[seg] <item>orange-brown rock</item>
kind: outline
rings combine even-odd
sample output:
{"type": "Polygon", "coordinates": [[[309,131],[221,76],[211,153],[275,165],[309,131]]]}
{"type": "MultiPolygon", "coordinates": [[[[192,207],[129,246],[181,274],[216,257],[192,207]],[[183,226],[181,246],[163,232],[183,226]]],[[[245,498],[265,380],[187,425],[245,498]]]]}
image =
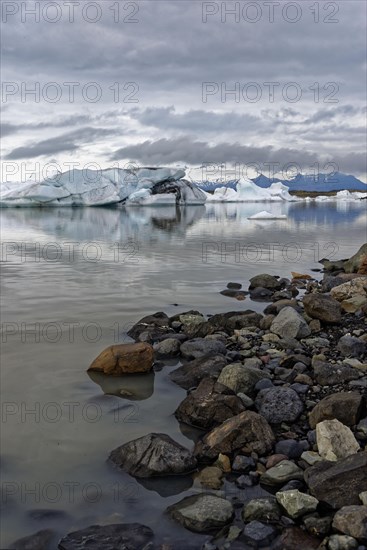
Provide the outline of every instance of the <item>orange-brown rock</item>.
{"type": "Polygon", "coordinates": [[[296,272],[291,272],[292,278],[295,279],[309,280],[313,278],[308,274],[304,274],[296,272]]]}
{"type": "Polygon", "coordinates": [[[361,263],[357,272],[358,274],[367,275],[367,255],[364,255],[361,260],[361,263]]]}
{"type": "Polygon", "coordinates": [[[88,370],[103,372],[104,374],[116,376],[127,374],[144,373],[150,371],[152,367],[154,354],[153,347],[149,344],[141,342],[142,343],[125,344],[113,345],[103,350],[97,358],[93,361],[88,370]]]}

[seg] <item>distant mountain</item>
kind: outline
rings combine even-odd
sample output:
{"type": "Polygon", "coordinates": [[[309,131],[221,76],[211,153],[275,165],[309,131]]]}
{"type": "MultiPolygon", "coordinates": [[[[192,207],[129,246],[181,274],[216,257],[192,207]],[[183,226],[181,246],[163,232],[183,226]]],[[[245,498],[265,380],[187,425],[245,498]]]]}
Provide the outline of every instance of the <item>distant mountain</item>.
{"type": "Polygon", "coordinates": [[[252,180],[260,187],[265,188],[269,187],[272,183],[281,181],[284,185],[288,186],[290,191],[308,191],[325,192],[345,190],[362,191],[367,191],[367,184],[352,175],[348,175],[341,172],[337,172],[332,175],[328,174],[319,174],[316,176],[313,174],[298,174],[293,178],[289,180],[274,178],[269,178],[262,174],[252,180]]]}

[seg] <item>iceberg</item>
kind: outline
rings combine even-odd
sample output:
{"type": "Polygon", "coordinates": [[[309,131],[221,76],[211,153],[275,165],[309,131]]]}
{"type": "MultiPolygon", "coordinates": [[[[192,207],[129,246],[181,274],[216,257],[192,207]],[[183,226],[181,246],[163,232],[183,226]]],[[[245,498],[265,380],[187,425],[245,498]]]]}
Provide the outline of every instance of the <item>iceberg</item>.
{"type": "Polygon", "coordinates": [[[232,189],[231,187],[220,187],[215,189],[213,194],[206,193],[207,198],[207,202],[259,202],[270,201],[275,202],[288,201],[296,201],[300,199],[289,194],[288,188],[280,182],[274,183],[269,188],[262,188],[257,185],[251,180],[241,176],[236,185],[236,189],[232,189]]]}
{"type": "Polygon", "coordinates": [[[247,218],[250,220],[270,220],[287,219],[287,216],[283,214],[277,214],[266,211],[262,211],[249,217],[247,218]]]}

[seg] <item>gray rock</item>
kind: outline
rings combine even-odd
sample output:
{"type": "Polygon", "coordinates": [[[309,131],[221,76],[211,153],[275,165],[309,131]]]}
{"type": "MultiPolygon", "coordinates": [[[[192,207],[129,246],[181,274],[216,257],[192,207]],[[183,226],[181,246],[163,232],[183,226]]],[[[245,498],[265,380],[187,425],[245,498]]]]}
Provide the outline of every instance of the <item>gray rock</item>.
{"type": "Polygon", "coordinates": [[[298,518],[306,514],[314,512],[317,508],[318,504],[318,500],[310,495],[303,493],[298,490],[289,490],[287,491],[280,491],[276,493],[276,498],[278,502],[292,519],[298,518]]]}
{"type": "Polygon", "coordinates": [[[180,345],[180,351],[183,356],[188,359],[194,359],[201,358],[209,354],[215,355],[216,354],[226,354],[226,348],[222,341],[216,340],[210,340],[203,338],[195,338],[185,342],[180,345]]]}
{"type": "Polygon", "coordinates": [[[324,537],[330,532],[332,519],[330,516],[322,517],[318,517],[311,515],[304,518],[303,521],[308,532],[314,535],[324,537]]]}
{"type": "Polygon", "coordinates": [[[363,355],[366,351],[366,343],[354,336],[346,335],[341,337],[338,343],[337,348],[344,356],[353,357],[359,357],[363,355]]]}
{"type": "Polygon", "coordinates": [[[142,478],[155,476],[184,474],[195,470],[197,465],[196,460],[192,453],[184,447],[165,434],[152,433],[122,445],[111,452],[109,458],[117,467],[136,477],[142,478]]]}
{"type": "Polygon", "coordinates": [[[272,526],[255,520],[246,525],[243,531],[243,537],[246,542],[252,546],[259,547],[265,546],[268,544],[276,537],[277,533],[276,529],[272,526]]]}
{"type": "Polygon", "coordinates": [[[172,357],[178,355],[180,352],[180,348],[181,342],[176,338],[167,338],[162,341],[153,345],[155,353],[158,357],[172,357]]]}
{"type": "Polygon", "coordinates": [[[323,386],[334,385],[342,384],[351,381],[359,379],[359,373],[357,369],[345,365],[337,364],[333,365],[322,361],[316,361],[313,365],[314,373],[317,383],[323,386]]]}
{"type": "Polygon", "coordinates": [[[163,312],[157,312],[157,313],[144,317],[129,330],[127,334],[136,341],[140,341],[152,343],[158,340],[162,336],[168,333],[172,333],[174,332],[169,325],[169,317],[163,312]]]}
{"type": "Polygon", "coordinates": [[[367,439],[367,417],[365,417],[359,422],[356,428],[356,432],[359,438],[364,439],[362,440],[367,439]]]}
{"type": "Polygon", "coordinates": [[[357,392],[342,392],[330,395],[321,400],[312,410],[309,416],[309,422],[312,429],[316,428],[316,424],[325,420],[336,419],[348,426],[353,426],[357,424],[362,412],[363,401],[361,395],[357,392]]]}
{"type": "Polygon", "coordinates": [[[323,322],[332,324],[341,322],[341,308],[339,302],[330,296],[318,293],[313,293],[304,296],[303,303],[306,314],[310,317],[318,319],[323,322]]]}
{"type": "Polygon", "coordinates": [[[281,454],[285,455],[291,459],[298,459],[309,445],[306,441],[301,442],[291,439],[284,440],[278,441],[275,447],[275,454],[281,454]]]}
{"type": "Polygon", "coordinates": [[[317,498],[320,502],[324,502],[334,509],[338,509],[344,506],[355,505],[360,505],[359,493],[367,487],[367,451],[363,451],[336,462],[322,461],[306,469],[305,474],[305,479],[311,494],[317,498]]]}
{"type": "Polygon", "coordinates": [[[282,284],[279,279],[271,275],[267,274],[260,274],[255,276],[250,279],[250,289],[253,288],[261,287],[272,290],[279,290],[282,288],[282,284]]]}
{"type": "Polygon", "coordinates": [[[243,521],[246,522],[252,521],[254,520],[266,522],[275,522],[280,520],[281,515],[281,511],[279,505],[274,497],[267,497],[261,498],[253,499],[246,504],[243,509],[242,514],[243,521]]]}
{"type": "Polygon", "coordinates": [[[346,535],[348,535],[362,541],[367,541],[367,506],[361,505],[353,505],[351,506],[344,506],[335,514],[332,526],[335,529],[346,535]]]}
{"type": "Polygon", "coordinates": [[[255,386],[257,382],[265,378],[270,380],[270,374],[267,372],[258,368],[250,367],[246,366],[241,363],[234,363],[223,368],[218,379],[218,382],[230,388],[236,393],[243,393],[247,395],[253,395],[255,386]]]}
{"type": "Polygon", "coordinates": [[[283,485],[289,481],[294,480],[298,480],[303,481],[304,477],[303,470],[294,463],[288,460],[284,460],[273,467],[269,469],[262,475],[260,480],[262,484],[267,485],[274,486],[283,485]]]}
{"type": "Polygon", "coordinates": [[[211,494],[202,494],[186,497],[179,502],[168,507],[167,511],[171,517],[177,521],[186,528],[192,531],[203,533],[210,532],[214,532],[218,531],[225,526],[232,520],[234,513],[233,507],[231,503],[225,499],[211,494]]]}
{"type": "Polygon", "coordinates": [[[294,309],[288,306],[283,308],[274,319],[270,328],[271,332],[272,332],[283,338],[287,337],[300,339],[305,338],[311,334],[311,332],[304,318],[294,309]]]}
{"type": "Polygon", "coordinates": [[[247,473],[251,471],[256,469],[256,464],[253,458],[251,457],[241,455],[237,455],[234,460],[232,464],[232,471],[233,471],[237,473],[247,473]]]}
{"type": "Polygon", "coordinates": [[[356,453],[360,450],[360,447],[349,427],[345,426],[336,419],[322,421],[316,425],[316,437],[319,455],[326,460],[333,461],[347,457],[356,453]]]}
{"type": "Polygon", "coordinates": [[[292,422],[296,420],[303,411],[303,404],[298,395],[293,389],[285,387],[275,387],[269,389],[263,390],[259,393],[255,402],[257,408],[260,414],[266,418],[271,424],[277,424],[283,422],[292,422]]]}
{"type": "Polygon", "coordinates": [[[147,526],[136,523],[130,524],[113,524],[102,526],[98,525],[94,525],[84,529],[70,533],[61,539],[58,546],[59,550],[102,550],[114,550],[120,548],[126,550],[144,550],[153,539],[155,533],[147,526]]]}
{"type": "Polygon", "coordinates": [[[196,387],[204,377],[212,377],[217,378],[222,370],[227,364],[226,358],[222,355],[209,355],[209,356],[197,359],[187,363],[176,369],[169,374],[172,381],[187,390],[196,387]]]}
{"type": "Polygon", "coordinates": [[[33,534],[19,539],[14,542],[9,548],[13,550],[49,550],[52,542],[56,537],[56,532],[50,529],[44,529],[46,530],[41,530],[33,534]]]}
{"type": "Polygon", "coordinates": [[[329,537],[328,542],[328,547],[327,545],[328,550],[354,550],[358,548],[358,542],[353,538],[349,536],[345,535],[340,535],[334,534],[329,537]]]}

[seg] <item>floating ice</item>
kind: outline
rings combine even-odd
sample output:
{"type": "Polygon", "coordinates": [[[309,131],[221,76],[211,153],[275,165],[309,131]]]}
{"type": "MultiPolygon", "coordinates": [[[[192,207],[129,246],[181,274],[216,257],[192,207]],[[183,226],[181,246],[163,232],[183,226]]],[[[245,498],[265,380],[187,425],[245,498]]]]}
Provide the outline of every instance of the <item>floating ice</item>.
{"type": "Polygon", "coordinates": [[[287,219],[287,216],[283,214],[277,214],[266,211],[262,211],[249,217],[247,218],[250,220],[272,220],[283,219],[287,219]]]}

